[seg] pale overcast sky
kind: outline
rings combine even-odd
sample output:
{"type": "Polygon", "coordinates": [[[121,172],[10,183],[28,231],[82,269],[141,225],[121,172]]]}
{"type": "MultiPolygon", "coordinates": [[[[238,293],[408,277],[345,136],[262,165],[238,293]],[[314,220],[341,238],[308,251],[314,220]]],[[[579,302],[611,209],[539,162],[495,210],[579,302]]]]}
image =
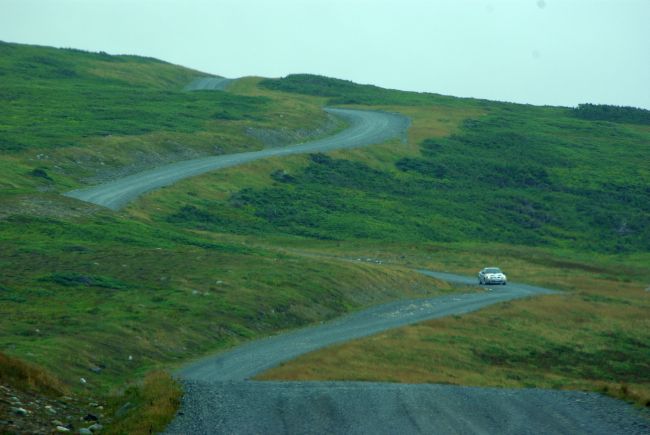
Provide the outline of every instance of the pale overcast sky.
{"type": "Polygon", "coordinates": [[[650,0],[232,0],[0,0],[0,40],[123,54],[146,55],[227,77],[254,75],[277,77],[292,73],[314,73],[392,88],[528,103],[572,106],[584,102],[603,103],[650,108],[650,0]]]}

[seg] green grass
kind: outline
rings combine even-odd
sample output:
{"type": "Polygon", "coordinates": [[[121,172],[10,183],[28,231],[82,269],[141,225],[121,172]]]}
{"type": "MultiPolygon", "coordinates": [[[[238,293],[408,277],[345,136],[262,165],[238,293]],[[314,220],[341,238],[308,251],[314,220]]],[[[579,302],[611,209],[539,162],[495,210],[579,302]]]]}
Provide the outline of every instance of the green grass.
{"type": "MultiPolygon", "coordinates": [[[[360,85],[350,81],[309,74],[292,74],[280,79],[266,79],[260,82],[260,86],[271,90],[297,94],[325,97],[329,105],[349,104],[356,105],[389,105],[412,106],[423,106],[438,104],[454,106],[458,104],[463,104],[463,99],[428,93],[409,92],[382,88],[372,85],[360,85]]],[[[482,100],[465,99],[465,101],[481,102],[482,100]]]]}
{"type": "Polygon", "coordinates": [[[591,120],[598,120],[625,123],[629,123],[645,125],[650,125],[650,111],[643,109],[631,107],[626,107],[607,105],[581,104],[576,109],[574,113],[579,118],[591,120]]]}
{"type": "Polygon", "coordinates": [[[178,90],[143,89],[128,85],[99,85],[92,82],[82,85],[74,81],[68,86],[51,87],[47,85],[39,87],[33,85],[17,86],[10,91],[6,91],[0,96],[4,109],[0,120],[1,136],[0,149],[7,151],[21,151],[31,148],[60,148],[83,144],[85,138],[92,137],[144,135],[152,132],[179,133],[194,133],[205,129],[206,124],[219,120],[235,121],[258,118],[268,102],[262,98],[235,96],[229,94],[204,91],[185,92],[178,90]]]}
{"type": "Polygon", "coordinates": [[[153,59],[131,56],[111,56],[106,54],[28,46],[0,42],[0,75],[3,85],[0,91],[0,151],[4,155],[0,165],[0,186],[3,190],[21,193],[42,189],[62,191],[86,182],[117,176],[125,166],[132,171],[173,160],[181,160],[203,155],[218,154],[261,148],[265,144],[248,133],[252,129],[266,129],[287,134],[297,130],[305,137],[325,124],[328,118],[316,103],[263,95],[245,95],[222,92],[199,91],[187,92],[182,88],[194,78],[206,74],[153,59]]]}
{"type": "Polygon", "coordinates": [[[206,75],[195,70],[178,66],[153,58],[126,55],[114,56],[102,52],[96,53],[73,49],[55,49],[50,47],[0,42],[0,49],[2,53],[0,64],[4,83],[19,84],[47,85],[80,82],[80,81],[127,85],[138,85],[162,89],[179,88],[184,86],[195,77],[206,75]]]}
{"type": "MultiPolygon", "coordinates": [[[[202,99],[192,96],[189,102],[182,101],[183,94],[177,91],[192,78],[199,76],[199,72],[173,66],[157,60],[130,56],[114,56],[70,50],[58,50],[42,47],[0,43],[0,68],[3,84],[0,94],[3,109],[0,120],[0,151],[19,151],[31,148],[56,148],[78,144],[84,137],[114,134],[141,134],[149,131],[182,128],[187,131],[195,131],[202,119],[196,115],[203,111],[195,105],[202,99]],[[143,82],[148,73],[156,73],[157,79],[143,82]],[[185,117],[181,108],[190,113],[185,117]]],[[[209,98],[202,98],[204,106],[209,98]]]]}
{"type": "Polygon", "coordinates": [[[105,432],[109,434],[122,434],[135,435],[157,433],[162,432],[172,419],[180,404],[182,393],[181,384],[168,373],[163,371],[152,371],[146,376],[141,384],[131,386],[119,396],[111,398],[109,412],[119,415],[117,422],[109,426],[105,432]]]}
{"type": "Polygon", "coordinates": [[[436,292],[436,282],[400,268],[381,269],[366,265],[345,264],[329,259],[316,260],[286,253],[277,248],[250,246],[246,240],[188,233],[168,225],[157,225],[101,212],[86,217],[60,218],[15,215],[0,222],[0,238],[3,242],[0,265],[3,269],[0,316],[3,333],[0,337],[0,346],[12,354],[27,358],[57,372],[62,379],[75,386],[78,377],[87,377],[90,387],[106,392],[113,386],[160,364],[170,364],[275,331],[308,324],[401,295],[432,294],[436,292]],[[100,375],[88,371],[93,365],[106,367],[100,375]]]}

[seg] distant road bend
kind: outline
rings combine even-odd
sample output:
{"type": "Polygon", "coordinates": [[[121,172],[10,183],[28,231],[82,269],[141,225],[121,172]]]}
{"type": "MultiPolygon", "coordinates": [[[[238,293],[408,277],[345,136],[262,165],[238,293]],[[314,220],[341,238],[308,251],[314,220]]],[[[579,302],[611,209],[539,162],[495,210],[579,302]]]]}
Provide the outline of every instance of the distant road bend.
{"type": "MultiPolygon", "coordinates": [[[[218,169],[244,164],[259,159],[305,153],[324,152],[340,149],[352,148],[381,143],[393,138],[404,136],[410,122],[407,117],[392,113],[344,109],[326,108],[327,112],[344,119],[350,124],[348,128],[330,137],[305,143],[278,148],[273,148],[257,151],[207,157],[173,163],[138,173],[98,185],[71,191],[64,194],[68,196],[116,210],[145,193],[164,186],[170,185],[182,179],[194,176],[218,169]]],[[[201,86],[225,86],[223,81],[229,79],[221,79],[216,84],[216,79],[205,84],[195,83],[197,90],[201,86]]]]}
{"type": "Polygon", "coordinates": [[[194,80],[187,85],[184,90],[188,91],[205,90],[225,90],[228,86],[234,79],[230,79],[221,77],[201,77],[194,80]]]}
{"type": "MultiPolygon", "coordinates": [[[[261,433],[296,434],[437,434],[519,434],[558,433],[621,434],[650,433],[650,426],[637,410],[623,402],[592,393],[530,389],[475,388],[446,385],[351,382],[272,382],[250,381],[252,377],[283,362],[323,347],[374,334],[389,329],[430,319],[467,313],[499,302],[557,292],[543,288],[513,283],[506,286],[479,293],[455,294],[434,298],[399,301],[367,309],[324,324],[248,343],[227,352],[203,359],[184,368],[178,374],[183,380],[185,393],[180,413],[167,429],[167,434],[257,434],[261,433]]],[[[419,271],[427,275],[459,284],[475,284],[475,279],[451,274],[419,271]]]]}

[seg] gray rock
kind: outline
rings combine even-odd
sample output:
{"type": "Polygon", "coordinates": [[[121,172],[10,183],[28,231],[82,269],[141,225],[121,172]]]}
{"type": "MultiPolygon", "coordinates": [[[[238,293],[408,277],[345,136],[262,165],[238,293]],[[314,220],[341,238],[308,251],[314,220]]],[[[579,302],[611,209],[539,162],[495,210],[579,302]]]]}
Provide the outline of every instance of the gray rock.
{"type": "Polygon", "coordinates": [[[11,407],[11,411],[17,415],[24,416],[28,415],[29,413],[30,412],[21,407],[11,407]]]}
{"type": "Polygon", "coordinates": [[[130,402],[127,402],[119,408],[115,413],[115,417],[120,418],[127,414],[129,411],[133,406],[130,402]]]}
{"type": "Polygon", "coordinates": [[[92,431],[90,429],[86,428],[82,428],[78,430],[79,435],[92,435],[92,431]]]}
{"type": "Polygon", "coordinates": [[[69,433],[70,431],[71,430],[66,427],[62,426],[56,426],[55,430],[59,433],[69,433]]]}
{"type": "Polygon", "coordinates": [[[11,397],[9,400],[10,404],[15,406],[18,407],[22,406],[22,402],[17,398],[15,397],[11,397]]]}
{"type": "Polygon", "coordinates": [[[100,424],[96,423],[97,424],[94,424],[88,428],[91,432],[95,433],[96,432],[100,432],[103,428],[104,427],[100,424]]]}

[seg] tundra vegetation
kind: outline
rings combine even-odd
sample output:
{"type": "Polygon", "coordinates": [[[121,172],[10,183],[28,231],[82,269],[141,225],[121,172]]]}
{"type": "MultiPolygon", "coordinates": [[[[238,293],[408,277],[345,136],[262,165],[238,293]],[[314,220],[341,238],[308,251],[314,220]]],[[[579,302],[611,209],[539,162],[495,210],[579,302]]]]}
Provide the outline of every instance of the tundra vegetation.
{"type": "MultiPolygon", "coordinates": [[[[474,274],[484,265],[500,265],[512,279],[567,290],[565,295],[510,303],[468,316],[427,323],[335,349],[315,368],[291,369],[302,376],[340,378],[601,389],[641,403],[648,398],[650,347],[649,309],[650,219],[650,131],[645,110],[604,106],[540,107],[390,90],[312,75],[297,75],[279,79],[242,78],[232,83],[227,92],[183,91],[184,86],[202,73],[153,59],[0,43],[0,243],[0,347],[10,358],[23,360],[47,373],[55,392],[108,397],[109,413],[119,414],[112,431],[135,434],[164,426],[178,400],[178,386],[162,372],[198,356],[278,331],[305,325],[388,300],[475,289],[458,289],[415,273],[413,267],[474,274]],[[324,105],[394,111],[412,118],[408,139],[360,149],[260,161],[189,179],[144,196],[117,213],[61,196],[64,191],[175,160],[263,148],[265,131],[297,141],[343,127],[321,111],[324,105]],[[424,375],[409,379],[399,366],[424,375]],[[356,355],[357,367],[343,356],[356,355]]],[[[0,375],[11,370],[0,363],[0,375]]]]}

